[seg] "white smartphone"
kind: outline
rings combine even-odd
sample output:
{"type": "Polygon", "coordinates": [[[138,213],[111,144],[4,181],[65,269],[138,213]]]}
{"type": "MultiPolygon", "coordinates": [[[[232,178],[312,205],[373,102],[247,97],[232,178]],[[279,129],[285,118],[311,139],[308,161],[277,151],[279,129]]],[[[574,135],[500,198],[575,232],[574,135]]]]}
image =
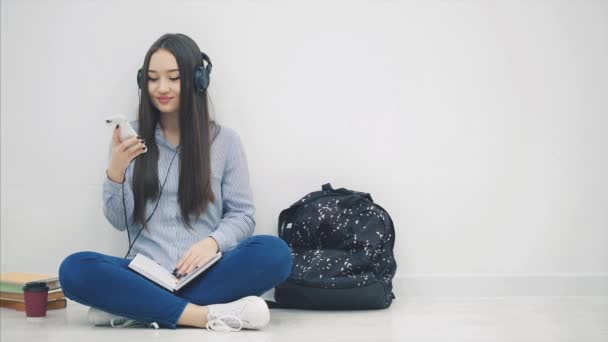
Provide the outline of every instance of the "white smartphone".
{"type": "MultiPolygon", "coordinates": [[[[104,120],[108,126],[114,128],[118,125],[120,133],[119,132],[121,142],[133,136],[137,136],[137,132],[134,129],[130,124],[126,117],[122,115],[117,115],[109,117],[104,120]]],[[[144,153],[147,152],[147,147],[144,148],[144,153]]]]}

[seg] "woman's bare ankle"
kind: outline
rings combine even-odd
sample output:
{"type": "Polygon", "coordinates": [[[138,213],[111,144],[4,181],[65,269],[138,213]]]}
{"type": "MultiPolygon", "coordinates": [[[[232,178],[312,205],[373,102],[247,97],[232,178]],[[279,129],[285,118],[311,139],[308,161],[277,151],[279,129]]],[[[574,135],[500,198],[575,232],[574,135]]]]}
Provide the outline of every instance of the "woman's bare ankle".
{"type": "Polygon", "coordinates": [[[205,306],[201,306],[190,303],[188,303],[182,313],[177,322],[178,325],[190,326],[202,328],[206,328],[207,320],[208,308],[205,306]]]}

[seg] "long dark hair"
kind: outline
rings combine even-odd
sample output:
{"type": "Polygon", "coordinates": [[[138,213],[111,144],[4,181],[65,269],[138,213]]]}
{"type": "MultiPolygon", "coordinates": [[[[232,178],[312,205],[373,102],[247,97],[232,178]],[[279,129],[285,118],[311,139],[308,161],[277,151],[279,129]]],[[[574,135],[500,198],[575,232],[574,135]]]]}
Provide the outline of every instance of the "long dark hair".
{"type": "Polygon", "coordinates": [[[158,162],[159,152],[155,137],[155,129],[160,120],[160,111],[152,104],[148,91],[148,71],[150,59],[153,53],[160,49],[165,49],[172,53],[177,62],[180,76],[179,117],[180,139],[180,152],[178,202],[180,206],[182,219],[186,226],[192,228],[189,215],[194,215],[198,219],[209,203],[216,201],[211,186],[210,147],[219,133],[220,128],[214,120],[210,120],[207,91],[195,92],[193,80],[193,72],[196,65],[204,64],[199,47],[192,39],[182,34],[165,34],[150,47],[144,59],[139,108],[139,135],[146,140],[147,153],[140,155],[135,162],[133,178],[134,208],[134,221],[147,228],[145,206],[146,200],[157,200],[159,196],[158,162]]]}

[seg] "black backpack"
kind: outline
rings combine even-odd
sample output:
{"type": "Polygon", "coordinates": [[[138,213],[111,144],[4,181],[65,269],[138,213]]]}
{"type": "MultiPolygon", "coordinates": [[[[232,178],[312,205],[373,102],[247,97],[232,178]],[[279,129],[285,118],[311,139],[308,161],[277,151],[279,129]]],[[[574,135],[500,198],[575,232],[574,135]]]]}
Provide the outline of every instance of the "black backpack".
{"type": "Polygon", "coordinates": [[[395,238],[395,232],[392,220],[387,212],[381,207],[374,203],[370,194],[344,189],[334,189],[328,183],[322,186],[322,190],[310,193],[280,213],[278,234],[289,246],[292,252],[293,261],[292,270],[287,280],[275,288],[275,303],[268,303],[273,307],[311,309],[378,309],[387,308],[395,297],[392,291],[392,282],[396,269],[396,263],[393,253],[395,238]]]}

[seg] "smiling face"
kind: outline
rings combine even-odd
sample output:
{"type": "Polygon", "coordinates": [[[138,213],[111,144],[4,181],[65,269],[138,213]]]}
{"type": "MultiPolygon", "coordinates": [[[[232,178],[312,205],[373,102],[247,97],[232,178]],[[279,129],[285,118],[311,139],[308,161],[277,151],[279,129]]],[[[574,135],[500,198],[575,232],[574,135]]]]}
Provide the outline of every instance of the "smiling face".
{"type": "Polygon", "coordinates": [[[179,111],[180,85],[180,77],[177,63],[175,58],[172,53],[165,49],[159,49],[151,55],[148,71],[148,89],[149,95],[154,105],[160,112],[168,114],[177,114],[179,111]]]}

